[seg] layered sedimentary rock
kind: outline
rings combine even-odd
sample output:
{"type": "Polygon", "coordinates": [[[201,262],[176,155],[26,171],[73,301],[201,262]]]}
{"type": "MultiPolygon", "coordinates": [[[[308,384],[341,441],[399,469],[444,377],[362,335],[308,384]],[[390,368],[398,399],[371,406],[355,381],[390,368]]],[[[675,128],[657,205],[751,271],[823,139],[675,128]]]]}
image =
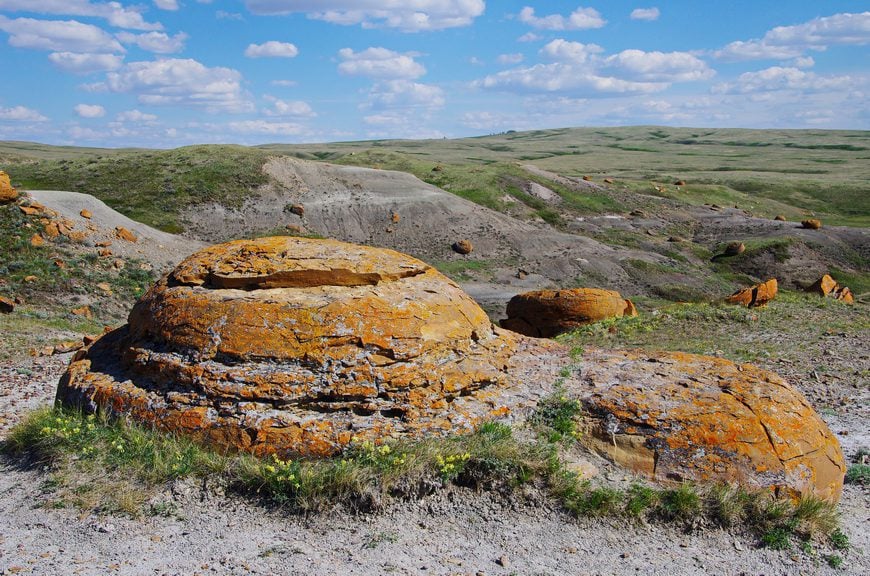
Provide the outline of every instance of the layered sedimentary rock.
{"type": "Polygon", "coordinates": [[[725,299],[726,303],[740,305],[748,307],[758,307],[763,306],[775,298],[778,291],[778,281],[774,278],[761,283],[737,291],[725,299]]]}
{"type": "Polygon", "coordinates": [[[853,294],[849,288],[841,285],[829,275],[825,274],[813,284],[806,288],[807,292],[819,294],[820,296],[833,298],[848,304],[854,304],[854,299],[853,294]]]}
{"type": "Polygon", "coordinates": [[[333,454],[355,438],[378,440],[398,435],[417,436],[466,430],[483,419],[506,415],[545,392],[525,389],[506,375],[512,357],[533,346],[493,327],[485,313],[459,287],[425,263],[396,252],[333,241],[283,237],[230,242],[191,255],[143,296],[129,316],[129,324],[102,338],[72,364],[58,391],[59,399],[91,408],[102,405],[166,429],[180,430],[234,449],[313,455],[333,454]]]}
{"type": "Polygon", "coordinates": [[[579,288],[560,290],[544,290],[528,292],[514,296],[508,303],[506,311],[508,317],[500,322],[502,327],[528,336],[548,338],[572,330],[589,323],[605,319],[637,315],[637,310],[631,301],[622,298],[618,292],[592,288],[579,288]]]}
{"type": "Polygon", "coordinates": [[[622,465],[657,480],[728,481],[755,488],[771,487],[788,495],[807,493],[834,500],[839,498],[846,468],[841,450],[835,437],[802,395],[777,375],[748,364],[739,365],[724,359],[681,353],[611,352],[592,350],[585,355],[583,367],[584,405],[592,416],[587,441],[592,447],[622,465]]]}

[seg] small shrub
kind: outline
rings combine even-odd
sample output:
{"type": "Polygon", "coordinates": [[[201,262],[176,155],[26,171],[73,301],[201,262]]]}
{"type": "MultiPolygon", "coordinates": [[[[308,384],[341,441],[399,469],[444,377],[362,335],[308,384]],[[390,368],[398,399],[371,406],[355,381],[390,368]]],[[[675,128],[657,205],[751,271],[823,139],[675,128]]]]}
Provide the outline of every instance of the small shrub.
{"type": "Polygon", "coordinates": [[[832,545],[836,550],[848,550],[850,547],[850,543],[847,535],[838,528],[831,533],[829,538],[832,545]]]}
{"type": "Polygon", "coordinates": [[[828,564],[831,568],[838,569],[842,567],[844,562],[843,557],[838,554],[830,554],[825,557],[828,564]]]}
{"type": "Polygon", "coordinates": [[[684,521],[689,521],[696,517],[702,508],[700,496],[693,486],[689,484],[683,484],[675,489],[667,489],[662,492],[660,496],[659,510],[663,517],[669,520],[684,521]]]}
{"type": "Polygon", "coordinates": [[[531,419],[531,423],[550,429],[547,435],[549,442],[557,442],[565,438],[579,439],[582,435],[578,424],[578,418],[582,413],[582,407],[579,400],[569,398],[558,391],[556,393],[543,399],[539,404],[531,419]]]}
{"type": "Polygon", "coordinates": [[[870,465],[862,464],[854,464],[848,468],[845,478],[845,483],[854,484],[865,486],[870,485],[870,465]]]}
{"type": "Polygon", "coordinates": [[[644,516],[650,512],[658,503],[658,492],[652,488],[648,486],[640,484],[632,484],[629,488],[627,495],[626,506],[626,513],[630,516],[639,518],[644,516]]]}
{"type": "Polygon", "coordinates": [[[778,526],[764,533],[761,538],[761,542],[763,546],[775,550],[787,550],[791,548],[791,541],[792,531],[784,526],[778,526]]]}

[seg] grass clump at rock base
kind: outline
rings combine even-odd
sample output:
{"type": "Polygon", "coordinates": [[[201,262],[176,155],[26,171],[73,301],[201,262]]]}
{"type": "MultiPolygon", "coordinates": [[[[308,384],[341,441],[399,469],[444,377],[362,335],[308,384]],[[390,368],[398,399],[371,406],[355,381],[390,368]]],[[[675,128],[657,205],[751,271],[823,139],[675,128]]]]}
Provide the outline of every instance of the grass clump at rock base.
{"type": "MultiPolygon", "coordinates": [[[[485,422],[472,433],[422,441],[376,444],[366,441],[354,442],[340,457],[314,460],[218,453],[183,438],[104,417],[61,408],[44,408],[31,413],[0,445],[0,450],[17,465],[45,467],[44,491],[46,499],[41,505],[56,507],[71,506],[106,513],[122,513],[136,516],[148,511],[159,515],[159,505],[148,505],[158,491],[175,481],[195,480],[218,485],[267,504],[282,506],[293,512],[312,513],[337,507],[358,511],[380,510],[392,500],[420,497],[451,485],[499,491],[519,498],[521,486],[542,491],[559,502],[572,515],[592,517],[604,516],[673,523],[685,527],[716,526],[746,529],[758,535],[761,544],[776,548],[790,546],[793,539],[820,541],[836,550],[848,549],[848,539],[838,530],[835,505],[807,496],[793,502],[774,498],[769,492],[752,492],[726,485],[697,486],[688,483],[661,488],[636,481],[627,488],[593,483],[568,469],[558,455],[558,446],[544,437],[521,441],[508,425],[485,422]]],[[[538,425],[559,426],[576,419],[575,403],[560,397],[544,402],[538,425]]],[[[574,441],[569,429],[559,441],[574,441]]]]}

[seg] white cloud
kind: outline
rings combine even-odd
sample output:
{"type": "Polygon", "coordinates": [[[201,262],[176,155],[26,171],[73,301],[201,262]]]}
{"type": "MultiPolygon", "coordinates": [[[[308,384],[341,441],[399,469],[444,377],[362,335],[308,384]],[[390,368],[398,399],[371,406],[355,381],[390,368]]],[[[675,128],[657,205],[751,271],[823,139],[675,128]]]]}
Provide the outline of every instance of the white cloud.
{"type": "Polygon", "coordinates": [[[703,80],[711,78],[715,73],[707,64],[695,56],[685,52],[674,52],[668,53],[656,52],[646,52],[639,50],[632,49],[623,51],[604,60],[605,67],[621,72],[623,77],[649,82],[685,82],[703,80]]]}
{"type": "Polygon", "coordinates": [[[510,54],[502,54],[498,56],[497,61],[501,64],[516,64],[521,63],[524,59],[523,54],[519,53],[514,53],[510,54]]]}
{"type": "Polygon", "coordinates": [[[349,48],[340,49],[338,55],[343,61],[339,64],[338,69],[340,73],[348,75],[356,75],[384,79],[410,79],[419,77],[426,73],[425,67],[414,60],[413,54],[401,54],[385,48],[377,47],[371,47],[357,53],[349,48]]]}
{"type": "Polygon", "coordinates": [[[407,32],[411,32],[467,26],[484,12],[485,4],[483,0],[293,0],[246,0],[246,5],[252,13],[260,15],[273,15],[297,13],[306,13],[308,17],[343,25],[361,25],[367,28],[379,27],[394,28],[407,32]]]}
{"type": "Polygon", "coordinates": [[[239,13],[235,13],[227,12],[222,10],[218,10],[215,14],[216,18],[220,20],[229,20],[244,21],[243,15],[239,13]]]}
{"type": "Polygon", "coordinates": [[[857,89],[868,82],[866,78],[848,76],[824,75],[819,75],[812,72],[806,72],[797,68],[775,66],[763,70],[743,73],[733,82],[719,84],[713,87],[713,92],[723,94],[753,94],[780,91],[789,91],[801,93],[822,92],[846,92],[857,89]]]}
{"type": "Polygon", "coordinates": [[[631,12],[630,17],[633,20],[654,21],[658,19],[660,15],[660,11],[656,6],[651,8],[636,8],[631,12]]]}
{"type": "Polygon", "coordinates": [[[604,51],[603,47],[593,44],[584,44],[572,41],[567,41],[563,39],[555,39],[543,47],[539,52],[543,56],[552,61],[579,64],[584,63],[593,56],[604,51]]]}
{"type": "Polygon", "coordinates": [[[275,57],[288,58],[292,58],[298,56],[298,49],[294,44],[275,41],[268,41],[262,44],[249,44],[244,53],[245,57],[252,58],[275,57]]]}
{"type": "Polygon", "coordinates": [[[800,68],[812,68],[815,64],[815,60],[810,55],[805,57],[799,57],[792,60],[790,64],[795,67],[800,68]]]}
{"type": "Polygon", "coordinates": [[[120,28],[140,30],[160,30],[164,27],[159,23],[149,23],[144,20],[139,8],[122,6],[121,2],[92,2],[88,0],[0,0],[0,10],[17,11],[45,14],[103,18],[111,25],[120,28]]]}
{"type": "Polygon", "coordinates": [[[521,36],[516,40],[519,42],[531,42],[538,41],[542,39],[542,37],[532,32],[527,32],[521,36]]]}
{"type": "Polygon", "coordinates": [[[391,80],[375,84],[371,91],[369,100],[364,108],[378,110],[404,108],[402,109],[417,108],[437,109],[444,106],[445,102],[444,91],[440,87],[406,80],[391,80]]]}
{"type": "Polygon", "coordinates": [[[154,3],[157,8],[164,10],[172,11],[176,11],[180,8],[176,0],[154,0],[154,3]]]}
{"type": "Polygon", "coordinates": [[[10,108],[0,108],[0,120],[31,122],[46,122],[48,119],[37,111],[23,106],[15,106],[10,108]]]}
{"type": "Polygon", "coordinates": [[[119,69],[123,62],[123,56],[112,54],[84,53],[62,52],[55,52],[48,55],[48,60],[58,68],[66,72],[83,75],[119,69]]]}
{"type": "Polygon", "coordinates": [[[519,20],[524,23],[538,29],[555,30],[580,30],[600,28],[606,24],[606,20],[604,20],[596,9],[590,8],[579,7],[567,17],[557,14],[550,15],[542,17],[536,17],[534,8],[526,6],[520,11],[519,20]]]}
{"type": "Polygon", "coordinates": [[[269,83],[276,86],[289,87],[294,87],[298,85],[298,82],[293,80],[280,79],[278,80],[273,80],[269,83]]]}
{"type": "Polygon", "coordinates": [[[154,123],[158,118],[156,115],[144,113],[136,109],[122,112],[116,115],[116,120],[119,122],[130,122],[146,124],[154,123]]]}
{"type": "Polygon", "coordinates": [[[304,132],[305,128],[301,124],[284,122],[285,123],[260,120],[249,120],[245,121],[230,122],[228,126],[231,131],[244,134],[279,135],[298,135],[304,132]]]}
{"type": "Polygon", "coordinates": [[[73,20],[67,21],[51,21],[26,18],[10,19],[0,15],[0,29],[10,34],[9,43],[12,47],[63,52],[94,53],[122,53],[126,50],[110,35],[98,27],[73,20]]]}
{"type": "Polygon", "coordinates": [[[99,118],[105,116],[106,112],[105,108],[99,105],[78,104],[74,108],[75,113],[80,117],[85,118],[99,118]]]}
{"type": "Polygon", "coordinates": [[[800,56],[809,50],[822,51],[833,45],[865,45],[870,43],[870,12],[862,13],[841,13],[826,17],[819,17],[799,25],[775,27],[767,32],[763,38],[746,41],[734,41],[715,53],[716,57],[724,60],[737,61],[760,59],[786,59],[800,56]]]}
{"type": "Polygon", "coordinates": [[[119,40],[126,44],[133,44],[144,50],[160,54],[166,54],[179,52],[184,49],[184,45],[189,35],[182,32],[178,33],[171,37],[165,33],[161,32],[151,32],[140,34],[135,34],[127,32],[122,32],[115,35],[119,40]]]}
{"type": "Polygon", "coordinates": [[[292,117],[316,117],[317,115],[313,110],[309,104],[303,101],[286,101],[272,97],[265,98],[272,103],[272,108],[264,111],[267,116],[292,117]]]}
{"type": "Polygon", "coordinates": [[[503,71],[475,82],[474,85],[481,88],[536,93],[579,93],[591,95],[609,93],[644,93],[662,91],[670,85],[665,82],[636,82],[608,76],[602,76],[591,70],[569,64],[568,63],[538,64],[532,67],[503,71]]]}
{"type": "Polygon", "coordinates": [[[140,102],[151,105],[178,105],[194,107],[203,107],[210,111],[235,112],[253,111],[253,105],[241,87],[242,76],[237,70],[221,67],[207,67],[194,59],[165,59],[154,61],[129,63],[117,72],[108,72],[106,83],[101,86],[112,92],[137,94],[140,102]]]}

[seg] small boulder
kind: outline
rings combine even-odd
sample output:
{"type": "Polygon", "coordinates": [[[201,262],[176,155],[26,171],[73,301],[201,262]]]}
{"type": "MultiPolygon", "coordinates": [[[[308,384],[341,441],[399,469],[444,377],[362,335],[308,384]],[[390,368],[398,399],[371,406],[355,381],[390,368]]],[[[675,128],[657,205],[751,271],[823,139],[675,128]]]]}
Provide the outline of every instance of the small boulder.
{"type": "Polygon", "coordinates": [[[584,175],[582,178],[582,180],[587,181],[591,181],[592,179],[592,177],[587,175],[584,175]]]}
{"type": "Polygon", "coordinates": [[[787,221],[786,217],[784,215],[780,214],[779,214],[774,217],[775,222],[776,221],[787,221]]]}
{"type": "Polygon", "coordinates": [[[38,215],[42,213],[42,209],[32,205],[28,206],[23,205],[19,205],[19,210],[24,214],[28,216],[34,216],[38,215]]]}
{"type": "Polygon", "coordinates": [[[615,181],[611,178],[604,178],[603,181],[604,183],[609,184],[613,184],[614,182],[615,181]]]}
{"type": "Polygon", "coordinates": [[[133,243],[137,242],[137,238],[133,232],[126,228],[121,226],[115,227],[114,233],[117,238],[133,243]]]}
{"type": "Polygon", "coordinates": [[[390,219],[392,223],[396,224],[400,222],[401,218],[401,216],[396,212],[391,212],[390,219]]]}
{"type": "Polygon", "coordinates": [[[41,234],[37,233],[31,236],[30,240],[30,244],[35,247],[40,247],[44,246],[46,242],[44,237],[41,234]]]}
{"type": "Polygon", "coordinates": [[[738,241],[734,241],[727,244],[724,250],[724,256],[735,256],[741,254],[745,251],[745,247],[744,243],[738,241]]]}
{"type": "Polygon", "coordinates": [[[10,179],[7,173],[3,171],[0,171],[0,204],[10,203],[18,199],[18,193],[15,188],[12,187],[10,179]]]}
{"type": "Polygon", "coordinates": [[[514,296],[508,303],[506,312],[508,317],[500,322],[502,327],[528,336],[548,338],[577,328],[583,325],[609,318],[637,315],[637,310],[631,301],[622,298],[618,292],[593,288],[578,288],[562,290],[544,290],[528,292],[514,296]]]}
{"type": "Polygon", "coordinates": [[[80,212],[80,216],[83,218],[87,219],[91,219],[92,217],[92,212],[86,209],[82,209],[80,212]]]}
{"type": "Polygon", "coordinates": [[[736,291],[725,299],[726,303],[740,305],[748,307],[758,307],[763,306],[775,298],[778,290],[778,281],[774,278],[753,286],[736,291]]]}
{"type": "Polygon", "coordinates": [[[89,306],[85,305],[85,306],[78,307],[71,310],[71,313],[74,315],[83,317],[89,319],[93,319],[93,312],[89,306]]]}
{"type": "Polygon", "coordinates": [[[830,297],[841,301],[850,304],[854,303],[854,297],[850,289],[841,285],[829,275],[825,274],[813,284],[806,288],[806,292],[816,293],[823,297],[830,297]]]}
{"type": "Polygon", "coordinates": [[[305,211],[304,206],[301,204],[295,204],[290,207],[290,212],[296,215],[301,217],[304,215],[305,211]]]}
{"type": "Polygon", "coordinates": [[[822,222],[817,219],[806,219],[801,221],[801,227],[807,229],[812,229],[814,230],[822,228],[822,222]]]}
{"type": "Polygon", "coordinates": [[[473,250],[473,245],[471,241],[466,239],[463,239],[456,242],[452,245],[452,249],[456,252],[460,254],[465,255],[470,254],[473,250]]]}
{"type": "Polygon", "coordinates": [[[14,300],[1,296],[0,297],[0,313],[10,313],[14,311],[15,305],[14,300]]]}
{"type": "Polygon", "coordinates": [[[686,184],[686,182],[685,181],[681,179],[682,180],[678,180],[673,184],[676,186],[685,186],[686,184]]]}

